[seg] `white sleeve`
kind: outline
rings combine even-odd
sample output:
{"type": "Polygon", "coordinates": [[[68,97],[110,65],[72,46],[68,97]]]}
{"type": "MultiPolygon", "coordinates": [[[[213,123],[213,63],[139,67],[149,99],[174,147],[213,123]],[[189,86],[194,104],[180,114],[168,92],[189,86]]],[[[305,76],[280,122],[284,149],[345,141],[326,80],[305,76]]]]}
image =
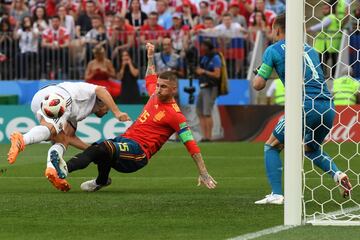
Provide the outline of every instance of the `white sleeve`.
{"type": "Polygon", "coordinates": [[[266,93],[267,98],[268,97],[272,97],[274,92],[275,92],[276,88],[275,80],[273,80],[266,93]]]}
{"type": "Polygon", "coordinates": [[[332,21],[330,17],[325,18],[322,22],[321,22],[310,27],[310,30],[314,32],[318,32],[318,31],[322,30],[323,26],[325,28],[329,26],[330,25],[332,21]]]}
{"type": "Polygon", "coordinates": [[[85,36],[85,40],[89,41],[90,39],[91,41],[91,30],[87,32],[85,36]]]}

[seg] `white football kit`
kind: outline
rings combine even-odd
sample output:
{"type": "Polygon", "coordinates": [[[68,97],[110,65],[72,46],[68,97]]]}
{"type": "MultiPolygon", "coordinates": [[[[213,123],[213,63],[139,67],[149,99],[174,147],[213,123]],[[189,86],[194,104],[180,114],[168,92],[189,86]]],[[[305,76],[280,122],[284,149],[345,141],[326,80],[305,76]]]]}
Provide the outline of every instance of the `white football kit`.
{"type": "Polygon", "coordinates": [[[50,85],[39,90],[34,96],[31,103],[31,111],[35,114],[36,118],[40,121],[41,117],[45,119],[45,121],[53,125],[57,133],[63,130],[68,122],[76,129],[78,122],[84,119],[89,115],[90,115],[94,107],[96,100],[96,95],[95,90],[97,85],[81,82],[65,82],[55,85],[50,85]],[[62,117],[55,119],[48,118],[41,110],[41,103],[45,97],[51,93],[55,93],[61,96],[65,99],[66,103],[66,110],[62,117]]]}

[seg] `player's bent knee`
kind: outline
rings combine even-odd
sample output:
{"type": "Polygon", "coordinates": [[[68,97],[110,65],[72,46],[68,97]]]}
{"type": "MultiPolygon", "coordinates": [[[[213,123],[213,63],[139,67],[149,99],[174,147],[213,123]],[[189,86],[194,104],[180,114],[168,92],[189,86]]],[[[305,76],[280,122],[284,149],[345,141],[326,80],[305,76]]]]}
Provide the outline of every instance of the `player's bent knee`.
{"type": "Polygon", "coordinates": [[[280,142],[272,133],[271,135],[268,140],[267,140],[265,144],[273,148],[275,148],[281,151],[284,147],[284,144],[280,143],[280,142]]]}
{"type": "Polygon", "coordinates": [[[50,123],[46,122],[43,118],[40,121],[40,125],[47,127],[49,129],[51,136],[51,137],[55,137],[57,134],[56,128],[50,123]]]}

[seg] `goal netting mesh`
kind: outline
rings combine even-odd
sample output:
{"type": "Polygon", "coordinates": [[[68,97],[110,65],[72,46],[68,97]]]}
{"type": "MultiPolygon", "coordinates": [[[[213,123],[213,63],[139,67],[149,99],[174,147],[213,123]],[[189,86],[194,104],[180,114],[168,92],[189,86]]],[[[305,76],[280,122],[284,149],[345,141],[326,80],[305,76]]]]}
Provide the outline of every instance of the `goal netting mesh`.
{"type": "Polygon", "coordinates": [[[327,84],[334,98],[338,97],[336,103],[345,104],[341,106],[335,105],[336,114],[332,128],[321,147],[321,151],[326,151],[342,172],[348,176],[353,187],[349,198],[344,198],[340,195],[339,187],[329,175],[318,168],[308,158],[304,156],[303,171],[303,216],[304,222],[319,225],[360,225],[360,190],[359,186],[360,172],[360,147],[359,143],[360,137],[360,105],[354,104],[359,88],[351,89],[347,87],[349,78],[354,80],[353,87],[360,82],[360,35],[359,18],[360,1],[342,0],[332,1],[304,0],[305,8],[305,17],[304,21],[306,28],[306,43],[316,48],[319,53],[327,84]],[[343,85],[339,82],[343,81],[343,85]]]}

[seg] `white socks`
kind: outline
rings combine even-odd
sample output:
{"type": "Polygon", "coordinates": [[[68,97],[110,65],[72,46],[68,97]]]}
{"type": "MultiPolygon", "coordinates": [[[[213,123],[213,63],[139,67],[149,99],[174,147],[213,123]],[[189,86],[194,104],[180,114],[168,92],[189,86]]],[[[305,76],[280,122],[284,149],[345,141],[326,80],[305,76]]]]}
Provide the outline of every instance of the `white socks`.
{"type": "Polygon", "coordinates": [[[32,128],[30,131],[23,135],[23,137],[25,145],[27,145],[42,142],[40,141],[45,141],[49,139],[51,134],[50,130],[45,126],[40,125],[32,128]]]}
{"type": "Polygon", "coordinates": [[[50,157],[50,153],[55,150],[56,151],[58,152],[59,156],[61,156],[62,157],[66,149],[64,145],[60,143],[55,143],[54,145],[49,148],[47,158],[47,167],[49,167],[54,168],[54,167],[51,162],[50,157]]]}
{"type": "Polygon", "coordinates": [[[342,173],[341,171],[337,171],[334,175],[333,179],[337,184],[339,180],[339,178],[342,173]]]}

